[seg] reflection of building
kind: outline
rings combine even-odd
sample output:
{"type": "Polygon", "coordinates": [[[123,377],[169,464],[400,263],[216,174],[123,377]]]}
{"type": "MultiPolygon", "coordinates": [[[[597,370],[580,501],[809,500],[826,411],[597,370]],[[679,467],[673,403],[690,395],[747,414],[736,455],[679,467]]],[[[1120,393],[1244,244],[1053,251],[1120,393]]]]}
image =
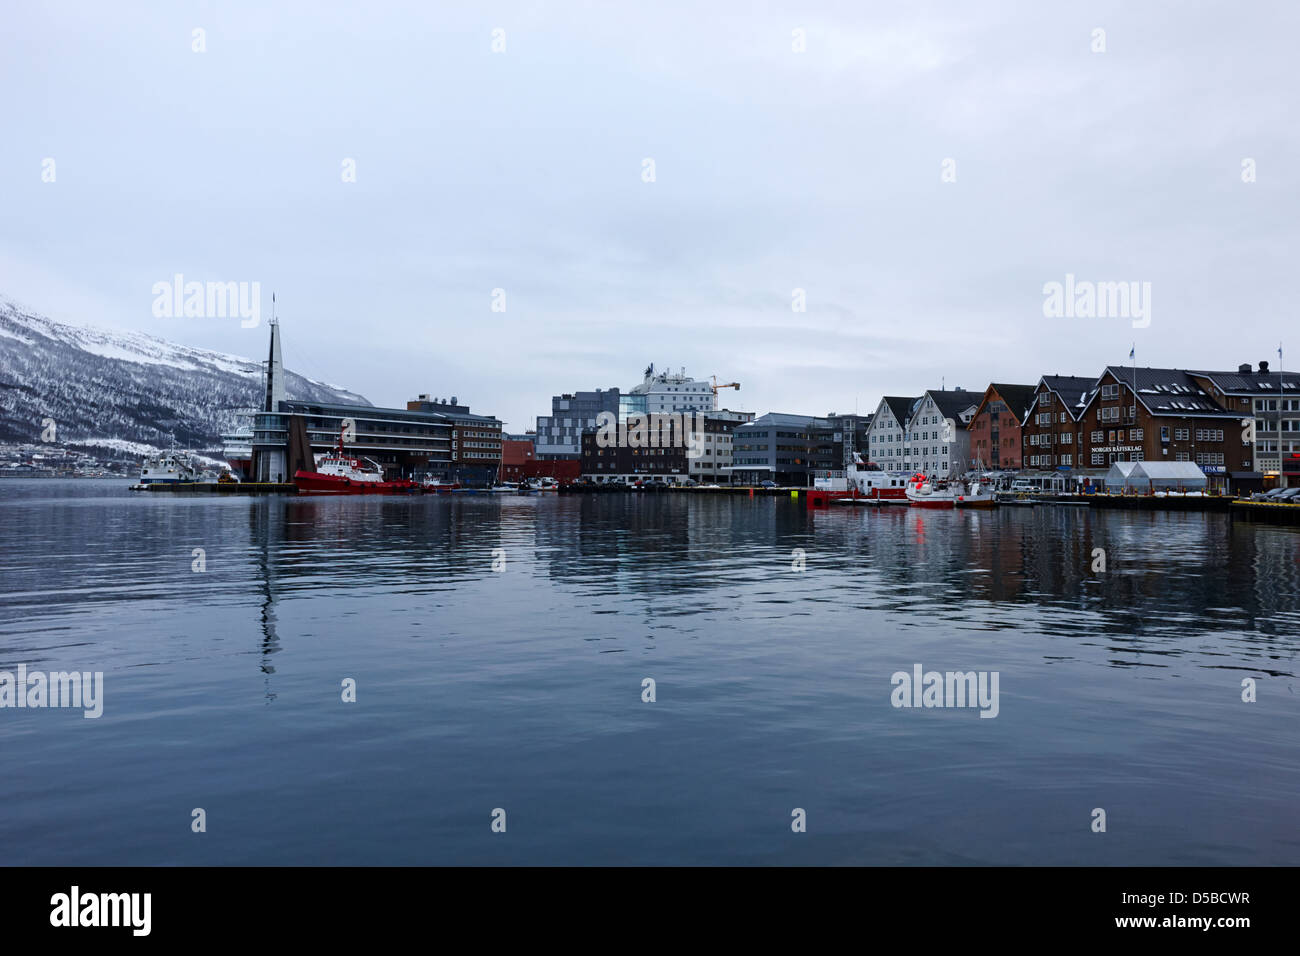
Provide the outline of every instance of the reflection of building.
{"type": "Polygon", "coordinates": [[[1035,385],[995,384],[989,385],[968,427],[970,446],[970,466],[974,468],[1021,469],[1021,426],[1035,393],[1035,385]]]}

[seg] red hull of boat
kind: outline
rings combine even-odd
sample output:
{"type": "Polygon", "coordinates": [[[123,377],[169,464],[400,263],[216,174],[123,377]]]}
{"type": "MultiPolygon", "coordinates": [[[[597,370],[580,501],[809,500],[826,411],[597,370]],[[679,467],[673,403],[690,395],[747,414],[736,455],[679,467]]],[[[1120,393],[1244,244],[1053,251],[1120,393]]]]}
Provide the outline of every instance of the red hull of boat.
{"type": "Polygon", "coordinates": [[[342,477],[298,470],[292,478],[300,494],[327,494],[340,495],[377,494],[384,495],[420,493],[421,488],[417,483],[407,480],[372,482],[355,482],[342,477]]]}

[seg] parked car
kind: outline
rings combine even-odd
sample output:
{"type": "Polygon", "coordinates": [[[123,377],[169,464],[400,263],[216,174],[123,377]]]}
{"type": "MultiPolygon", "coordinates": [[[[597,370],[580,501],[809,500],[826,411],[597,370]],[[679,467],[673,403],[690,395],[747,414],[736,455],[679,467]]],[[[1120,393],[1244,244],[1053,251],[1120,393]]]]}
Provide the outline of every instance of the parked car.
{"type": "Polygon", "coordinates": [[[1300,486],[1285,489],[1273,500],[1284,502],[1296,502],[1300,497],[1300,486]]]}
{"type": "Polygon", "coordinates": [[[1257,493],[1252,496],[1252,500],[1269,501],[1275,501],[1280,495],[1289,490],[1285,488],[1275,488],[1268,491],[1257,493]]]}
{"type": "Polygon", "coordinates": [[[761,487],[766,488],[774,488],[779,487],[775,481],[768,479],[770,480],[763,480],[760,484],[761,487]]]}

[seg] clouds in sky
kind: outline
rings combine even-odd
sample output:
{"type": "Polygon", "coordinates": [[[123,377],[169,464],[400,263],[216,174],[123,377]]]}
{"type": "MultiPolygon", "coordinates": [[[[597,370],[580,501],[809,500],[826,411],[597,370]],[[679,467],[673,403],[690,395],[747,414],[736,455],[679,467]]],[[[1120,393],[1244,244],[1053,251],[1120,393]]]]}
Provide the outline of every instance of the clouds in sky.
{"type": "Polygon", "coordinates": [[[1040,373],[1093,374],[1137,348],[1139,364],[1225,367],[1269,357],[1295,324],[1288,282],[1297,220],[1294,38],[1300,17],[1293,3],[521,4],[149,3],[128,6],[52,2],[13,5],[1,41],[0,290],[59,320],[134,328],[191,344],[260,357],[266,328],[241,329],[237,320],[154,318],[151,286],[178,273],[204,281],[258,281],[278,295],[287,365],[393,405],[422,392],[459,397],[523,430],[559,390],[634,385],[648,362],[744,383],[728,406],[809,413],[872,408],[881,394],[911,394],[927,387],[1035,380],[1040,373]],[[1152,325],[1044,318],[1042,287],[1066,276],[1152,283],[1152,325]],[[490,311],[494,288],[506,289],[507,312],[490,311]],[[806,289],[807,312],[791,311],[793,289],[806,289]],[[41,182],[44,158],[56,160],[57,180],[41,182]],[[1256,161],[1257,181],[1242,183],[1244,158],[1256,161]],[[955,161],[956,182],[941,181],[943,160],[955,161]],[[355,160],[356,182],[343,182],[343,160],[355,160]],[[1095,28],[1105,29],[1105,53],[1093,53],[1095,28]],[[655,182],[642,181],[643,159],[654,159],[655,182]],[[504,30],[505,52],[491,51],[496,28],[504,30]]]}

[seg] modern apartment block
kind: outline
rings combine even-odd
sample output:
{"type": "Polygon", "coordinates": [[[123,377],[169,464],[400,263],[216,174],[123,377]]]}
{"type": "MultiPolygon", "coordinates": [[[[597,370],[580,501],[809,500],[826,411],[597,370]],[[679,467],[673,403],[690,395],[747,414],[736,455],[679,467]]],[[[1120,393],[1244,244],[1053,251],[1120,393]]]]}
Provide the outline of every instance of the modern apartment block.
{"type": "Polygon", "coordinates": [[[551,416],[539,416],[536,421],[536,444],[535,453],[538,460],[579,459],[582,451],[582,435],[586,429],[596,429],[598,415],[606,412],[616,416],[620,414],[620,389],[612,388],[553,395],[551,416]]]}
{"type": "Polygon", "coordinates": [[[746,424],[737,426],[733,433],[733,461],[731,473],[735,482],[745,484],[771,479],[780,485],[803,486],[810,484],[810,464],[817,441],[813,433],[818,421],[817,417],[774,412],[765,414],[746,424]]]}

